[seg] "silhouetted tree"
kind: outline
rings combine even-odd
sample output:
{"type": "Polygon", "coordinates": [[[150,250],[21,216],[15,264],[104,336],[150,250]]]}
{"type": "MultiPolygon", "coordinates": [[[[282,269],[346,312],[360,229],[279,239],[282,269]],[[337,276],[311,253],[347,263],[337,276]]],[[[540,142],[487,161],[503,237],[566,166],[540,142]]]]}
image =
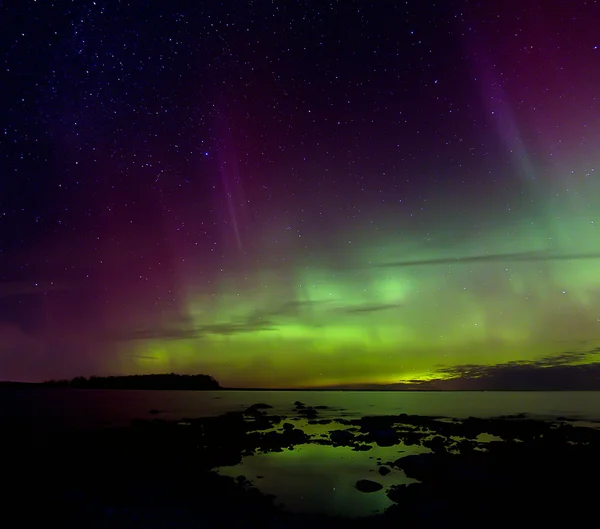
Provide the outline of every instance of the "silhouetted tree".
{"type": "Polygon", "coordinates": [[[94,376],[88,378],[82,377],[76,377],[69,381],[50,381],[43,384],[54,387],[63,387],[97,389],[117,389],[162,390],[212,390],[221,389],[219,383],[211,376],[202,374],[192,375],[181,375],[172,373],[170,374],[162,374],[119,376],[100,377],[94,376]]]}

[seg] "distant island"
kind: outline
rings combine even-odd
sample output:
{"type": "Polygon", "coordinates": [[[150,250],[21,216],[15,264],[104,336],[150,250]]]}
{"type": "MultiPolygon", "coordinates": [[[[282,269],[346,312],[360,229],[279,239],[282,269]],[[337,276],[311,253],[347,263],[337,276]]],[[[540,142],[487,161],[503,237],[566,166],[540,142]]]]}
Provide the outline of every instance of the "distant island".
{"type": "Polygon", "coordinates": [[[218,382],[211,376],[202,374],[190,375],[171,374],[131,375],[127,376],[89,377],[76,377],[70,380],[53,380],[37,383],[0,382],[0,387],[11,388],[40,387],[57,388],[90,389],[149,390],[217,390],[222,389],[218,382]]]}

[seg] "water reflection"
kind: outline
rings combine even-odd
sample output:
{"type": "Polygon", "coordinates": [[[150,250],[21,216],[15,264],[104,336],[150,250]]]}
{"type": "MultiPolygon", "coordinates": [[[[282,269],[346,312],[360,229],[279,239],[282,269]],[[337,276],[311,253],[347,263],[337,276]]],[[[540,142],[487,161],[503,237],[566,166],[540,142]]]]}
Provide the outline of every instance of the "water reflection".
{"type": "MultiPolygon", "coordinates": [[[[380,467],[405,455],[428,452],[427,447],[399,445],[382,447],[373,444],[369,451],[357,451],[348,446],[318,445],[319,439],[328,438],[331,431],[349,429],[341,424],[310,424],[304,420],[296,420],[294,426],[312,437],[313,443],[300,445],[278,452],[259,453],[244,457],[240,465],[218,468],[220,474],[233,477],[243,476],[262,492],[276,497],[275,503],[292,512],[316,513],[340,516],[365,516],[383,511],[393,503],[386,497],[386,489],[393,484],[411,483],[416,481],[406,477],[403,471],[389,467],[390,472],[386,475],[379,474],[380,467]],[[364,493],[357,490],[354,484],[361,479],[376,481],[384,486],[382,490],[371,493],[364,493]]],[[[280,422],[273,430],[282,431],[280,422]]]]}
{"type": "Polygon", "coordinates": [[[423,449],[409,448],[400,446],[388,447],[377,447],[367,452],[357,452],[348,447],[337,447],[309,444],[296,447],[282,452],[261,454],[245,457],[240,465],[233,467],[224,467],[219,470],[221,474],[235,477],[242,474],[262,492],[276,496],[276,504],[283,504],[286,510],[293,512],[319,513],[342,516],[364,516],[377,512],[381,512],[392,504],[385,494],[385,489],[394,484],[415,482],[407,478],[401,470],[392,470],[386,477],[378,473],[377,457],[383,461],[394,460],[409,453],[423,453],[423,449]],[[368,479],[381,483],[384,488],[380,491],[372,493],[361,493],[354,487],[358,479],[368,479]]]}

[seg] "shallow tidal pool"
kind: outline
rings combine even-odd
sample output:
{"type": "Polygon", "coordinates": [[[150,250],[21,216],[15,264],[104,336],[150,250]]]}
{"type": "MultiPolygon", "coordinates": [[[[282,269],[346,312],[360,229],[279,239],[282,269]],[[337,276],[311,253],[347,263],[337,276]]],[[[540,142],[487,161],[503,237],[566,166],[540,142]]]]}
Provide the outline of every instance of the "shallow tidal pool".
{"type": "Polygon", "coordinates": [[[388,487],[395,484],[411,483],[416,481],[406,477],[402,471],[390,468],[391,472],[385,476],[379,474],[378,462],[392,461],[409,454],[429,452],[421,447],[398,445],[390,447],[382,447],[374,446],[370,451],[354,451],[351,447],[310,444],[303,444],[282,452],[260,453],[245,457],[240,465],[216,469],[220,474],[235,477],[242,475],[263,493],[275,496],[275,504],[283,506],[287,511],[357,517],[382,512],[392,504],[385,492],[388,487]],[[378,482],[384,486],[382,490],[370,493],[362,493],[355,488],[356,481],[366,479],[378,482]]]}

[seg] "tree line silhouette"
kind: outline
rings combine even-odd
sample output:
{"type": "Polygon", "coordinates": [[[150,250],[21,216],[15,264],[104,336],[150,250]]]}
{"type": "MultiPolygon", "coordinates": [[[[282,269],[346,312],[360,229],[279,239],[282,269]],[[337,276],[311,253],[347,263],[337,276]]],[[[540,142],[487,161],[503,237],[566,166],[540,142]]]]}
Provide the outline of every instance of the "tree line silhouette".
{"type": "Polygon", "coordinates": [[[125,376],[113,376],[103,377],[93,376],[88,378],[80,376],[69,380],[50,380],[40,384],[46,387],[52,387],[86,389],[119,389],[174,390],[217,390],[222,388],[212,376],[202,374],[190,375],[183,375],[171,373],[169,374],[133,375],[125,376]]]}

